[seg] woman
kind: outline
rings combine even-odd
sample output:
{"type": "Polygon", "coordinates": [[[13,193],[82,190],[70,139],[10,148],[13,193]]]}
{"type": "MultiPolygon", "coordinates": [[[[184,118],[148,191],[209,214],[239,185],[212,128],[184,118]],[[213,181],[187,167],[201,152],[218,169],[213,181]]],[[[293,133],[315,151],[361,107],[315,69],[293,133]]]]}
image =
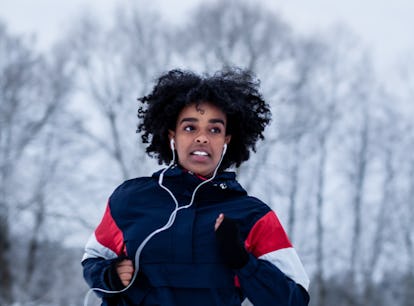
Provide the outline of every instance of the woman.
{"type": "Polygon", "coordinates": [[[203,306],[219,305],[232,306],[240,305],[246,297],[255,305],[285,305],[296,306],[309,305],[308,278],[298,257],[275,214],[268,206],[256,198],[249,196],[236,180],[235,173],[223,171],[231,166],[238,166],[248,158],[258,139],[264,139],[263,132],[270,119],[270,110],[258,91],[258,84],[248,72],[237,70],[227,70],[211,76],[199,76],[191,72],[173,70],[160,77],[152,92],[139,100],[144,104],[139,108],[138,117],[142,120],[138,128],[149,155],[157,158],[160,164],[169,163],[169,167],[155,173],[150,177],[141,177],[124,182],[111,194],[103,219],[87,243],[82,261],[86,282],[102,297],[103,305],[151,305],[174,306],[196,305],[203,306]]]}

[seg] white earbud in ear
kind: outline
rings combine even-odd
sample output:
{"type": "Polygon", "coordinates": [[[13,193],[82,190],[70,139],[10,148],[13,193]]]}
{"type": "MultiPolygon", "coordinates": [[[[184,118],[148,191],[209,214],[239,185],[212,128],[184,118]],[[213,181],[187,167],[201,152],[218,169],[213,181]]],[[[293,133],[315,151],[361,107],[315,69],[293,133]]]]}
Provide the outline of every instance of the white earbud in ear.
{"type": "Polygon", "coordinates": [[[171,138],[170,142],[170,146],[171,150],[175,150],[175,142],[173,138],[171,138]]]}
{"type": "Polygon", "coordinates": [[[223,157],[226,152],[227,150],[227,144],[224,144],[222,154],[223,157]]]}

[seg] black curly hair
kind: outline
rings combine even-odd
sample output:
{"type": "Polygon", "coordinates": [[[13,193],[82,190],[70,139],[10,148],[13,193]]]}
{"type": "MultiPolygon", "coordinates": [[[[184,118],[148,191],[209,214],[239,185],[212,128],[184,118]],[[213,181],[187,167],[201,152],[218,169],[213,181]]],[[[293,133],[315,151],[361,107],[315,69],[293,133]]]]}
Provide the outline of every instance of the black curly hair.
{"type": "Polygon", "coordinates": [[[220,108],[227,116],[226,134],[231,136],[231,140],[219,170],[225,169],[233,165],[239,167],[241,163],[249,159],[251,148],[255,153],[255,145],[258,139],[264,139],[263,131],[266,125],[270,122],[271,114],[269,106],[263,99],[258,90],[259,82],[251,72],[236,68],[227,68],[211,76],[207,75],[200,76],[190,71],[172,70],[159,77],[151,93],[138,99],[142,104],[138,110],[138,117],[141,121],[137,129],[137,133],[141,133],[142,142],[148,144],[146,151],[150,156],[158,159],[159,164],[171,162],[172,156],[168,135],[168,130],[175,130],[177,117],[184,107],[194,103],[208,102],[220,108]]]}

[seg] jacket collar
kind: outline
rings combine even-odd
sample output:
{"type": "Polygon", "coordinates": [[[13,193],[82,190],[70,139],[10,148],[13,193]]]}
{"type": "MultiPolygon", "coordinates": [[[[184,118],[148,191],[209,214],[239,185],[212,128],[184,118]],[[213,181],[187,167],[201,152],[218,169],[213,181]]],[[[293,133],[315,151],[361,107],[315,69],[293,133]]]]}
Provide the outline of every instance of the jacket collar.
{"type": "MultiPolygon", "coordinates": [[[[236,174],[232,171],[222,171],[217,173],[216,177],[210,182],[207,185],[213,186],[223,190],[227,190],[226,189],[238,192],[246,193],[246,192],[236,179],[236,174]]],[[[198,176],[191,172],[187,171],[176,165],[173,165],[170,169],[165,172],[164,177],[167,178],[180,178],[183,182],[188,183],[191,185],[196,185],[203,181],[198,176]]],[[[152,174],[152,178],[159,178],[161,172],[165,169],[162,169],[152,174]]]]}

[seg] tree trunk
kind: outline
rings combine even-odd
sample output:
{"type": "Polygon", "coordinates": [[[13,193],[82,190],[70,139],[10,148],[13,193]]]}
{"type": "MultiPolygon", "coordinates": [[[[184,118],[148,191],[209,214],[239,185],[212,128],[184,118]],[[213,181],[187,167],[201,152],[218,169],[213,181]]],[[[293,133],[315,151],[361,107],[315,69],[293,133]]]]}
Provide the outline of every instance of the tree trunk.
{"type": "MultiPolygon", "coordinates": [[[[6,305],[11,304],[12,300],[12,277],[10,267],[11,269],[10,254],[10,247],[9,226],[7,217],[1,211],[0,220],[0,281],[0,305],[6,305]]],[[[0,203],[0,207],[5,207],[4,203],[0,203]]]]}
{"type": "Polygon", "coordinates": [[[299,142],[294,142],[294,157],[292,161],[292,165],[290,173],[291,173],[290,178],[289,204],[289,213],[288,218],[287,231],[290,239],[293,243],[294,236],[294,232],[296,216],[295,212],[296,210],[296,202],[298,186],[298,180],[299,162],[300,164],[299,157],[299,142]]]}
{"type": "Polygon", "coordinates": [[[324,201],[324,197],[323,195],[325,187],[325,170],[327,159],[326,140],[325,135],[322,135],[320,141],[320,155],[318,168],[317,187],[316,220],[317,224],[316,233],[316,241],[317,245],[316,250],[316,264],[317,268],[316,275],[315,279],[316,279],[317,292],[316,296],[318,306],[324,306],[326,303],[326,298],[327,292],[324,280],[324,234],[323,221],[324,201]]]}
{"type": "Polygon", "coordinates": [[[354,196],[353,200],[354,216],[354,222],[352,234],[351,256],[350,261],[351,273],[351,277],[355,285],[357,274],[357,266],[359,261],[360,241],[362,226],[362,200],[366,176],[367,159],[368,137],[368,117],[365,113],[364,119],[365,118],[362,128],[359,135],[359,139],[360,143],[358,144],[357,153],[355,157],[356,174],[352,183],[354,187],[354,196]]]}

